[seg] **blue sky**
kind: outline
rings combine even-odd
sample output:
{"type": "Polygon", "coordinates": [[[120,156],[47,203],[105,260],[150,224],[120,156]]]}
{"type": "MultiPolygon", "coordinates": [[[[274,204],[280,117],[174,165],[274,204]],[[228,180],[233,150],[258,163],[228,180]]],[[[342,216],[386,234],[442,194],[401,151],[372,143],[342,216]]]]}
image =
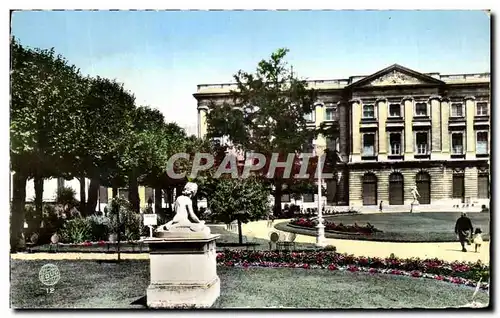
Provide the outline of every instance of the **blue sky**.
{"type": "Polygon", "coordinates": [[[397,63],[420,72],[461,73],[490,72],[490,19],[486,13],[477,11],[232,11],[92,12],[61,12],[39,11],[35,12],[15,12],[12,16],[12,32],[24,45],[43,48],[53,47],[86,74],[116,78],[135,94],[139,105],[150,105],[163,111],[167,121],[174,121],[196,133],[196,101],[193,96],[197,84],[229,82],[238,70],[253,71],[258,61],[269,56],[276,48],[285,47],[290,49],[288,60],[300,76],[315,79],[345,78],[355,75],[369,75],[392,64],[397,63]]]}

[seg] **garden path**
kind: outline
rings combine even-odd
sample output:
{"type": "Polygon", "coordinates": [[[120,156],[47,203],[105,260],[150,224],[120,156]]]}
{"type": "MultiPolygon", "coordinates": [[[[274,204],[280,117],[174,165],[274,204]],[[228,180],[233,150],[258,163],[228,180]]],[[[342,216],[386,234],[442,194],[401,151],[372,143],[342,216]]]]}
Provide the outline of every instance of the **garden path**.
{"type": "MultiPolygon", "coordinates": [[[[352,254],[356,256],[387,257],[393,252],[396,257],[407,258],[415,257],[422,258],[436,258],[448,261],[469,261],[473,262],[480,260],[485,263],[489,263],[490,246],[489,242],[484,242],[479,253],[475,253],[472,246],[468,247],[469,251],[465,253],[461,251],[461,247],[459,242],[453,243],[448,242],[444,243],[399,243],[333,239],[326,239],[327,245],[332,245],[336,247],[338,252],[352,254]]],[[[268,239],[269,235],[272,230],[279,232],[278,230],[267,227],[267,220],[251,222],[242,225],[242,230],[244,235],[258,237],[256,238],[268,239]]],[[[295,242],[302,243],[314,243],[316,239],[315,237],[303,235],[297,235],[295,242]]],[[[274,224],[286,221],[288,220],[275,220],[274,224]]]]}

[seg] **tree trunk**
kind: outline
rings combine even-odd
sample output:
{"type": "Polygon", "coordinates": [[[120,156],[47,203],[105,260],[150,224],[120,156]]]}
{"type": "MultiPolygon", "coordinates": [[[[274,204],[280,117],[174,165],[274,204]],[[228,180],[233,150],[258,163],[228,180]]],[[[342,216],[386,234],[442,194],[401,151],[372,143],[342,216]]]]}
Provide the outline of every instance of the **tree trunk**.
{"type": "Polygon", "coordinates": [[[92,178],[88,189],[87,213],[87,215],[91,215],[95,213],[97,205],[98,199],[98,194],[100,185],[99,182],[99,178],[92,178]]]}
{"type": "Polygon", "coordinates": [[[112,197],[115,198],[118,196],[118,188],[116,187],[112,187],[112,197]]]}
{"type": "Polygon", "coordinates": [[[274,199],[274,215],[277,217],[279,217],[281,213],[281,209],[282,189],[282,185],[280,182],[276,182],[275,184],[274,199]]]}
{"type": "Polygon", "coordinates": [[[25,210],[26,188],[27,177],[18,172],[16,172],[13,177],[13,192],[11,212],[10,229],[10,238],[11,252],[16,252],[18,249],[20,241],[22,237],[25,216],[24,214],[25,210]]]}
{"type": "Polygon", "coordinates": [[[154,191],[154,207],[155,213],[159,214],[161,210],[162,206],[162,189],[160,188],[156,188],[154,191]]]}
{"type": "Polygon", "coordinates": [[[241,222],[238,218],[238,236],[240,246],[242,244],[243,244],[242,226],[241,222]]]}
{"type": "Polygon", "coordinates": [[[35,176],[34,180],[35,196],[35,214],[32,221],[33,223],[29,225],[29,228],[32,224],[33,226],[34,227],[29,229],[32,230],[36,232],[39,230],[41,223],[43,215],[43,195],[44,185],[44,181],[43,177],[35,176]]]}
{"type": "Polygon", "coordinates": [[[85,209],[86,203],[86,196],[85,189],[86,191],[85,182],[85,177],[81,176],[79,180],[80,182],[80,207],[79,209],[82,216],[84,216],[86,211],[85,209]]]}
{"type": "Polygon", "coordinates": [[[140,205],[138,191],[138,184],[136,175],[133,172],[129,177],[129,202],[131,203],[133,211],[137,212],[135,213],[140,213],[140,205]]]}

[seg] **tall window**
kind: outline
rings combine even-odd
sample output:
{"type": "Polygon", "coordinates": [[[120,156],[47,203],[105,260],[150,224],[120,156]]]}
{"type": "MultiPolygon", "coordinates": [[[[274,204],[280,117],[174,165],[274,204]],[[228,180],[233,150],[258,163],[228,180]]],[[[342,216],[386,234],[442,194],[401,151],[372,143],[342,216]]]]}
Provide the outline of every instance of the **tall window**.
{"type": "Polygon", "coordinates": [[[127,189],[118,189],[118,196],[123,199],[128,200],[129,198],[129,190],[127,189]]]}
{"type": "Polygon", "coordinates": [[[336,148],[336,140],[332,138],[328,138],[328,137],[326,138],[327,148],[331,150],[335,150],[336,148]]]}
{"type": "Polygon", "coordinates": [[[389,204],[392,205],[403,205],[404,203],[404,179],[402,174],[400,173],[392,173],[389,177],[389,204]]]}
{"type": "Polygon", "coordinates": [[[463,140],[463,133],[452,133],[451,144],[452,150],[452,154],[455,155],[461,155],[464,153],[463,140]]]}
{"type": "Polygon", "coordinates": [[[107,187],[101,186],[99,188],[99,202],[102,204],[108,203],[108,191],[107,187]]]}
{"type": "Polygon", "coordinates": [[[314,194],[303,194],[303,202],[307,203],[311,203],[314,202],[314,194]]]}
{"type": "Polygon", "coordinates": [[[154,204],[155,197],[154,196],[154,189],[150,187],[145,187],[145,201],[147,204],[150,199],[151,199],[154,204]]]}
{"type": "Polygon", "coordinates": [[[429,149],[428,144],[428,133],[426,132],[417,132],[416,135],[416,153],[422,155],[428,154],[429,149]]]}
{"type": "Polygon", "coordinates": [[[375,106],[370,104],[371,105],[363,105],[363,118],[375,118],[375,106]]]}
{"type": "Polygon", "coordinates": [[[337,108],[335,107],[329,107],[325,108],[325,115],[324,120],[327,121],[331,121],[335,120],[336,116],[337,108]]]}
{"type": "Polygon", "coordinates": [[[487,173],[482,173],[478,174],[478,198],[483,199],[488,199],[489,197],[489,174],[487,173]]]}
{"type": "Polygon", "coordinates": [[[488,103],[486,102],[477,102],[476,105],[476,115],[479,116],[484,116],[488,115],[488,103]]]}
{"type": "Polygon", "coordinates": [[[451,116],[454,117],[463,117],[464,115],[463,108],[463,104],[461,103],[452,103],[451,106],[451,116]]]}
{"type": "Polygon", "coordinates": [[[366,133],[364,134],[363,135],[363,155],[366,156],[375,156],[375,134],[373,133],[366,133]]]}
{"type": "Polygon", "coordinates": [[[459,199],[458,198],[462,199],[462,202],[466,201],[465,200],[465,193],[464,178],[464,174],[462,173],[457,173],[453,175],[452,180],[452,192],[453,198],[459,199]]]}
{"type": "Polygon", "coordinates": [[[419,172],[416,176],[416,182],[417,190],[420,196],[418,199],[419,203],[424,204],[430,204],[431,200],[431,180],[430,175],[426,172],[419,172]]]}
{"type": "Polygon", "coordinates": [[[390,150],[390,154],[393,155],[401,155],[402,152],[401,133],[390,133],[389,138],[390,150]]]}
{"type": "Polygon", "coordinates": [[[390,104],[389,107],[389,117],[393,117],[397,118],[402,117],[401,114],[401,104],[390,104]]]}
{"type": "Polygon", "coordinates": [[[416,103],[415,108],[415,116],[427,116],[428,114],[427,109],[428,107],[427,103],[423,102],[419,103],[416,103]]]}
{"type": "Polygon", "coordinates": [[[363,176],[362,183],[362,191],[363,205],[377,205],[377,177],[373,174],[372,173],[368,173],[363,176]]]}
{"type": "Polygon", "coordinates": [[[283,194],[281,198],[281,201],[285,203],[290,202],[291,202],[291,199],[290,194],[283,194]]]}
{"type": "Polygon", "coordinates": [[[489,144],[488,137],[488,132],[484,131],[481,131],[476,133],[476,154],[488,154],[489,149],[488,144],[489,144]]]}
{"type": "Polygon", "coordinates": [[[309,122],[314,122],[315,120],[315,116],[314,112],[312,112],[304,114],[304,119],[309,122]]]}

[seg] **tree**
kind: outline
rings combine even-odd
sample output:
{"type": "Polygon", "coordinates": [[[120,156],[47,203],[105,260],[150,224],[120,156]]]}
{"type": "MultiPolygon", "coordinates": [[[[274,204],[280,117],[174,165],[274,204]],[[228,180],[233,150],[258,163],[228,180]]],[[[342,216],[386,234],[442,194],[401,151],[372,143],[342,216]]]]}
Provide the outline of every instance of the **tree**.
{"type": "MultiPolygon", "coordinates": [[[[304,115],[313,111],[316,93],[307,87],[307,82],[296,77],[287,65],[284,59],[288,51],[287,49],[279,49],[271,55],[270,60],[262,60],[258,65],[256,72],[252,74],[240,70],[234,77],[238,88],[230,93],[234,103],[215,107],[211,111],[207,116],[207,134],[209,138],[228,136],[235,147],[263,154],[270,159],[272,153],[279,153],[283,159],[289,154],[296,154],[302,152],[304,144],[316,136],[317,132],[313,129],[308,128],[304,115]]],[[[271,181],[276,189],[273,194],[275,199],[275,213],[279,214],[281,210],[281,199],[283,184],[293,181],[277,174],[271,181]]]]}
{"type": "MultiPolygon", "coordinates": [[[[88,80],[88,89],[81,108],[75,110],[79,119],[75,124],[78,128],[79,139],[74,135],[77,156],[70,155],[69,162],[77,169],[73,169],[72,174],[80,179],[80,183],[84,186],[85,176],[91,179],[88,202],[85,207],[85,197],[81,197],[80,201],[84,202],[81,207],[83,213],[85,209],[88,214],[94,213],[97,202],[97,195],[100,184],[109,185],[115,189],[125,184],[128,160],[126,152],[130,143],[134,121],[135,103],[135,98],[133,94],[123,88],[123,84],[105,78],[97,77],[88,80]]],[[[82,195],[85,195],[85,191],[81,191],[82,195]]]]}
{"type": "Polygon", "coordinates": [[[48,50],[25,48],[14,37],[11,42],[11,87],[10,138],[11,170],[15,172],[13,185],[14,191],[11,225],[11,249],[15,250],[21,236],[24,217],[25,186],[28,179],[34,178],[36,194],[35,204],[37,212],[41,217],[42,210],[43,178],[58,176],[63,174],[64,154],[68,145],[64,139],[72,126],[67,124],[74,118],[71,113],[71,108],[80,106],[84,90],[84,82],[77,69],[61,56],[56,54],[53,48],[48,50]]]}
{"type": "Polygon", "coordinates": [[[211,179],[205,187],[213,189],[208,197],[208,206],[214,215],[216,220],[229,224],[233,221],[238,221],[239,243],[242,244],[242,240],[241,223],[262,219],[269,212],[269,190],[256,178],[237,179],[225,178],[211,179]]]}

